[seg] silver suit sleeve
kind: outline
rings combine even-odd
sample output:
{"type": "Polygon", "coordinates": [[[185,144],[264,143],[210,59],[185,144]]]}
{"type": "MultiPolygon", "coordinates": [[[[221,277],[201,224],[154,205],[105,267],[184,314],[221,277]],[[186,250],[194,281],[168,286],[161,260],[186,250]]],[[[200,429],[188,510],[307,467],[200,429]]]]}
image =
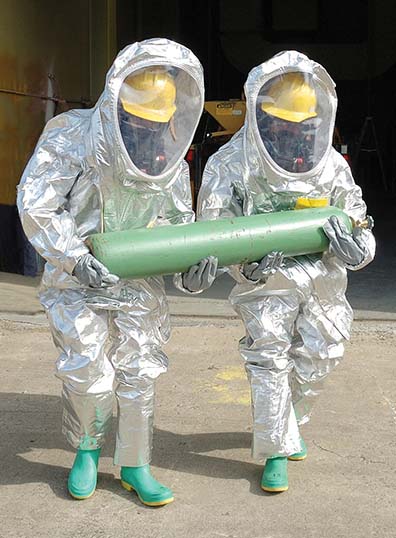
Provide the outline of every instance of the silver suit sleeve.
{"type": "Polygon", "coordinates": [[[75,222],[67,209],[67,200],[75,182],[81,171],[80,165],[75,155],[76,138],[78,129],[63,115],[62,136],[59,127],[59,117],[49,122],[37,145],[36,149],[25,170],[19,186],[17,202],[23,228],[29,240],[42,257],[46,259],[52,265],[71,274],[75,265],[80,257],[89,251],[82,239],[78,236],[75,222]]]}
{"type": "MultiPolygon", "coordinates": [[[[335,179],[332,197],[331,204],[342,209],[353,219],[358,222],[364,221],[367,215],[367,208],[362,196],[361,188],[355,184],[351,171],[341,155],[334,150],[333,157],[336,161],[340,162],[335,179]]],[[[366,256],[360,264],[355,266],[347,266],[348,269],[355,271],[367,266],[374,258],[376,249],[376,242],[372,231],[368,229],[363,229],[361,237],[365,244],[366,248],[366,256]]]]}

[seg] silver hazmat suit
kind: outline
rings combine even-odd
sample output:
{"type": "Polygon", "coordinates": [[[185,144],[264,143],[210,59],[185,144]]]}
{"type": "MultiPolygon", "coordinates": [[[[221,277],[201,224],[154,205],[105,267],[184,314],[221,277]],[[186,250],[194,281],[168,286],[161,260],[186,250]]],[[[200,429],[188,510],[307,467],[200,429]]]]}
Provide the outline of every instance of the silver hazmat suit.
{"type": "Polygon", "coordinates": [[[63,431],[74,448],[93,449],[102,446],[112,413],[114,387],[118,403],[118,428],[114,463],[125,466],[142,466],[150,461],[155,379],[167,370],[168,360],[161,347],[170,334],[168,310],[162,277],[137,280],[122,280],[115,286],[104,289],[83,288],[73,274],[73,269],[80,258],[88,252],[84,241],[91,233],[192,222],[195,218],[192,210],[188,164],[182,159],[190,144],[202,111],[204,99],[203,71],[198,59],[185,47],[169,40],[157,38],[130,45],[119,53],[107,75],[105,88],[95,107],[88,110],[72,110],[54,118],[47,124],[19,184],[18,207],[25,232],[36,249],[47,261],[42,281],[40,299],[47,312],[54,341],[60,352],[56,365],[56,375],[63,381],[63,431]],[[161,169],[155,177],[133,162],[121,133],[119,95],[127,76],[151,66],[168,71],[176,82],[176,111],[172,120],[172,135],[164,139],[163,152],[169,151],[169,158],[161,157],[161,169]]]}
{"type": "MultiPolygon", "coordinates": [[[[338,206],[356,221],[360,221],[366,217],[366,207],[359,187],[355,185],[349,166],[341,155],[331,146],[337,103],[334,83],[323,67],[296,51],[286,51],[253,69],[248,76],[245,86],[247,113],[244,125],[225,146],[210,158],[205,169],[198,201],[197,218],[207,220],[324,205],[338,206]],[[271,82],[289,72],[305,73],[318,95],[318,113],[312,114],[321,132],[314,149],[315,161],[306,171],[286,170],[274,160],[264,144],[258,129],[257,109],[259,97],[271,82]]],[[[312,400],[320,391],[321,383],[343,357],[345,340],[349,338],[352,319],[352,310],[345,297],[347,283],[346,266],[328,252],[323,255],[286,258],[283,266],[264,282],[253,283],[244,278],[241,267],[234,266],[228,269],[237,282],[230,296],[231,303],[244,322],[246,335],[240,342],[240,350],[250,382],[254,425],[252,455],[260,462],[273,455],[288,456],[301,450],[300,438],[298,426],[309,420],[312,400]]],[[[375,240],[370,230],[362,230],[366,246],[366,256],[360,265],[348,269],[359,269],[371,261],[375,252],[375,240]]]]}

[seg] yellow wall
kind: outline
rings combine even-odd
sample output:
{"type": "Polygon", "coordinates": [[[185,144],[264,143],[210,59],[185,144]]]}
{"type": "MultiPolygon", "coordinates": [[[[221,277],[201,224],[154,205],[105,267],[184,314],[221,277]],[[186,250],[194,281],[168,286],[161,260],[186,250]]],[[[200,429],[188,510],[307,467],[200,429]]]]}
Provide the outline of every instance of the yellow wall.
{"type": "Polygon", "coordinates": [[[94,102],[102,89],[106,70],[111,63],[116,51],[115,26],[115,0],[69,0],[65,2],[55,2],[51,0],[1,0],[0,35],[0,204],[15,205],[16,188],[24,167],[31,154],[46,121],[56,113],[71,108],[80,108],[82,101],[94,102]],[[34,97],[13,95],[3,90],[9,90],[36,95],[55,96],[66,99],[69,103],[55,106],[53,102],[34,97]]]}

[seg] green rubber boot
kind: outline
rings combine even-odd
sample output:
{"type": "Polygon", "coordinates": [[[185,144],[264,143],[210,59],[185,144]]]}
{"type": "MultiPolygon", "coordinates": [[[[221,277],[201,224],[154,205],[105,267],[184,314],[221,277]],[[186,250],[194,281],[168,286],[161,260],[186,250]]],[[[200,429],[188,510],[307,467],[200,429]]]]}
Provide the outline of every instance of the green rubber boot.
{"type": "Polygon", "coordinates": [[[282,492],[288,490],[287,457],[273,457],[267,459],[264,469],[261,481],[261,487],[264,491],[271,492],[282,492]]]}
{"type": "Polygon", "coordinates": [[[140,467],[121,467],[121,484],[127,491],[135,491],[138,497],[143,504],[150,506],[162,506],[171,503],[174,499],[172,491],[168,488],[156,481],[151,474],[149,465],[147,464],[140,467]]]}
{"type": "Polygon", "coordinates": [[[99,449],[87,450],[78,449],[72,468],[69,474],[68,483],[68,491],[73,498],[80,500],[86,499],[92,496],[95,491],[97,482],[97,471],[99,458],[101,450],[99,447],[99,449]]]}
{"type": "Polygon", "coordinates": [[[307,448],[303,439],[304,438],[300,438],[302,449],[301,451],[296,453],[289,456],[288,459],[292,461],[301,461],[307,458],[307,448]]]}

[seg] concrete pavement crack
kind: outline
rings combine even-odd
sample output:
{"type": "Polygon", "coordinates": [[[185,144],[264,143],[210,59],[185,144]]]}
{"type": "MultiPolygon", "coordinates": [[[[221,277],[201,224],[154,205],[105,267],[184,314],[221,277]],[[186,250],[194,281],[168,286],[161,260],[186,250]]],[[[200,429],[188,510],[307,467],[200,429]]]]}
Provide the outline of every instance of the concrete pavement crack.
{"type": "Polygon", "coordinates": [[[331,450],[324,447],[320,445],[320,444],[313,440],[313,444],[318,448],[323,451],[328,452],[337,456],[343,459],[358,459],[365,463],[373,464],[386,465],[388,464],[384,461],[372,460],[361,455],[348,455],[350,454],[343,455],[331,450]]]}
{"type": "Polygon", "coordinates": [[[323,451],[331,453],[341,458],[345,458],[347,457],[336,452],[326,448],[322,446],[314,440],[313,439],[313,444],[318,448],[323,451]]]}

